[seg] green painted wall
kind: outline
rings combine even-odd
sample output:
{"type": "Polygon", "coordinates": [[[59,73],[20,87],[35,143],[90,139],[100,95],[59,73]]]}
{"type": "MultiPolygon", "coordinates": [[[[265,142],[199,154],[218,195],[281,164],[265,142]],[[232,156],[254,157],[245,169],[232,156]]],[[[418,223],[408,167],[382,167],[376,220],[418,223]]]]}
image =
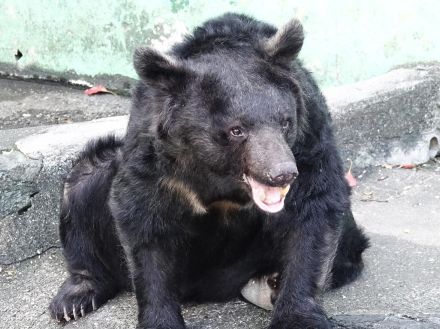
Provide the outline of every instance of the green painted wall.
{"type": "Polygon", "coordinates": [[[33,64],[43,69],[61,72],[73,71],[79,74],[119,74],[135,77],[131,62],[133,49],[138,45],[149,44],[163,49],[180,35],[210,17],[229,11],[244,12],[279,26],[294,15],[302,19],[306,32],[306,41],[301,57],[322,83],[327,86],[352,82],[385,72],[395,65],[416,61],[440,60],[440,0],[371,0],[367,1],[345,0],[274,0],[270,1],[250,0],[219,0],[215,1],[197,0],[92,0],[0,0],[0,63],[15,63],[14,52],[19,48],[24,55],[17,65],[22,68],[33,64]]]}

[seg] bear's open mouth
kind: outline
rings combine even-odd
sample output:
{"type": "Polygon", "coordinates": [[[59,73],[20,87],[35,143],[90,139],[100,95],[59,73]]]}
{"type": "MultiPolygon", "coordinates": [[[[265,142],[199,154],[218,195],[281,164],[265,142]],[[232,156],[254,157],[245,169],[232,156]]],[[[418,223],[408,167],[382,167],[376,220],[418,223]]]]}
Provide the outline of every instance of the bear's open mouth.
{"type": "Polygon", "coordinates": [[[290,189],[290,185],[286,185],[285,187],[274,187],[263,184],[259,182],[250,176],[244,175],[244,181],[249,184],[252,192],[252,197],[255,203],[258,207],[264,211],[271,213],[275,213],[283,210],[285,197],[290,189]]]}

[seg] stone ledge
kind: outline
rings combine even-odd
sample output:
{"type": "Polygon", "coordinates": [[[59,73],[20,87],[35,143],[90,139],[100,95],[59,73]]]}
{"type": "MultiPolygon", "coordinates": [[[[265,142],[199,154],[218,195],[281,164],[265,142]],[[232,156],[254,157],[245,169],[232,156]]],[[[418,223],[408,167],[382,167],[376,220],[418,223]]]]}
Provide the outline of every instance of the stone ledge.
{"type": "Polygon", "coordinates": [[[15,148],[0,153],[0,178],[2,182],[0,189],[0,265],[13,263],[36,254],[41,251],[58,244],[58,220],[59,204],[63,180],[68,171],[75,156],[84,146],[88,140],[108,134],[123,135],[127,121],[127,116],[100,119],[87,122],[55,126],[41,129],[38,133],[19,139],[15,144],[15,148]]]}
{"type": "Polygon", "coordinates": [[[352,160],[355,167],[366,167],[370,165],[419,163],[424,163],[439,153],[440,129],[440,63],[422,63],[411,66],[402,67],[391,71],[384,75],[350,85],[326,89],[325,95],[332,112],[336,132],[336,136],[344,157],[352,160]]]}

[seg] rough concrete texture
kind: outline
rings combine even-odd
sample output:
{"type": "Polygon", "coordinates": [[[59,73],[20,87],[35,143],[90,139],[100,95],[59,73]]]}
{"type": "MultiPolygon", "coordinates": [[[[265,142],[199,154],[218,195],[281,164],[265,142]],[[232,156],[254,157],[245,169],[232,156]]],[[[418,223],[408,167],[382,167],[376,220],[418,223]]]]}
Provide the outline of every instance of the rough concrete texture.
{"type": "MultiPolygon", "coordinates": [[[[359,186],[353,190],[353,207],[355,216],[372,240],[372,246],[365,254],[366,267],[362,277],[352,285],[323,295],[324,305],[336,328],[385,329],[397,328],[420,329],[440,328],[440,307],[438,303],[440,296],[440,222],[439,209],[440,187],[440,160],[434,161],[415,170],[370,168],[359,181],[359,186]]],[[[49,318],[47,311],[48,304],[66,275],[60,250],[56,248],[34,258],[14,265],[4,266],[0,274],[0,314],[2,314],[1,329],[56,329],[61,327],[49,318]]],[[[211,304],[196,306],[184,306],[184,316],[189,328],[236,329],[263,329],[270,319],[270,313],[238,300],[224,304],[211,304]]],[[[64,328],[90,329],[94,328],[123,329],[136,328],[136,304],[132,294],[124,293],[84,319],[67,324],[64,328]]]]}
{"type": "Polygon", "coordinates": [[[83,121],[104,117],[128,114],[130,98],[118,97],[111,94],[99,95],[99,97],[84,97],[83,91],[51,83],[39,83],[27,81],[4,79],[0,79],[0,129],[7,129],[23,127],[35,126],[83,121]]]}
{"type": "MultiPolygon", "coordinates": [[[[54,126],[49,128],[41,128],[38,133],[16,140],[13,148],[0,153],[0,178],[2,183],[0,189],[0,264],[9,264],[30,257],[58,244],[57,224],[62,182],[71,165],[72,159],[82,148],[88,140],[110,133],[122,136],[127,122],[127,116],[114,117],[81,123],[54,126]]],[[[10,140],[14,140],[15,132],[11,134],[10,140]]]]}
{"type": "Polygon", "coordinates": [[[356,167],[364,167],[368,165],[414,163],[422,163],[439,153],[440,129],[440,63],[423,63],[415,65],[398,68],[382,76],[356,83],[352,85],[328,89],[325,94],[332,111],[336,129],[338,141],[343,151],[344,156],[351,159],[356,167]]]}

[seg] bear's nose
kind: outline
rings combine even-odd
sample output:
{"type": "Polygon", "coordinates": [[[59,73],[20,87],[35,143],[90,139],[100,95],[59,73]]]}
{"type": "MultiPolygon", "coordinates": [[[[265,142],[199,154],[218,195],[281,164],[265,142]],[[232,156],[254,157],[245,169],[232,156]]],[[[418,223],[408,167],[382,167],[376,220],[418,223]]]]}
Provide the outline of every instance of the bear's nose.
{"type": "Polygon", "coordinates": [[[285,186],[291,184],[298,175],[298,171],[295,162],[284,162],[273,167],[271,171],[270,170],[269,175],[271,182],[278,186],[285,186]]]}

